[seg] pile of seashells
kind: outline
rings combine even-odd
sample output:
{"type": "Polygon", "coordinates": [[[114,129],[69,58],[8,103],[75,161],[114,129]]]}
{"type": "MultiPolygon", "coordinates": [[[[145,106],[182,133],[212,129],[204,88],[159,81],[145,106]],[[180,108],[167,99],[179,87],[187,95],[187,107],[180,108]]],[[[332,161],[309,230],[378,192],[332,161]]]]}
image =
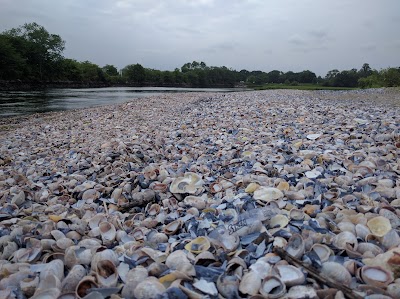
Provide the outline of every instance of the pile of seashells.
{"type": "Polygon", "coordinates": [[[206,93],[176,94],[136,100],[125,104],[38,115],[20,121],[10,120],[11,125],[0,133],[0,298],[139,298],[376,298],[400,298],[400,128],[399,91],[379,89],[375,90],[338,92],[315,91],[267,91],[218,94],[206,93]]]}

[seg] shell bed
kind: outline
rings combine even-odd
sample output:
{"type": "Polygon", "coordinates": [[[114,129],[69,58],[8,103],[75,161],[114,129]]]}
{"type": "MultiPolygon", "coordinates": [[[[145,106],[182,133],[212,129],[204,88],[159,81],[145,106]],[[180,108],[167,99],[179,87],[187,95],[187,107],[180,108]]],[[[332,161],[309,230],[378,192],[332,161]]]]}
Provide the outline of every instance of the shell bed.
{"type": "Polygon", "coordinates": [[[400,92],[394,88],[350,91],[296,91],[288,90],[247,92],[170,94],[135,100],[127,103],[72,111],[41,114],[0,120],[0,298],[139,298],[254,298],[400,298],[400,121],[400,92]]]}

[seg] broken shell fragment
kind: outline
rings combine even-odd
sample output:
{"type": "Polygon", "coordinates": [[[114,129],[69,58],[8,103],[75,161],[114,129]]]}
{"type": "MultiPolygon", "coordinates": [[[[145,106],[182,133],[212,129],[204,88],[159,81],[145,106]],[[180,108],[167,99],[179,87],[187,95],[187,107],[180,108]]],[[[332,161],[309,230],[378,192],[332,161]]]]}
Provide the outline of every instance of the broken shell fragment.
{"type": "Polygon", "coordinates": [[[206,237],[198,237],[185,245],[185,249],[195,254],[198,254],[202,252],[206,251],[211,247],[209,239],[206,237]]]}

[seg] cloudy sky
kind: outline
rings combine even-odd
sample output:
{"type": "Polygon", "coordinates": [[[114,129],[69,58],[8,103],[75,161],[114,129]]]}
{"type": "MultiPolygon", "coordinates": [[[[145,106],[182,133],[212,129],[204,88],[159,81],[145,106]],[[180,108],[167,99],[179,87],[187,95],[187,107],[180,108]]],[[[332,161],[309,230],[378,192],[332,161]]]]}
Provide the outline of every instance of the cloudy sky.
{"type": "Polygon", "coordinates": [[[45,27],[50,33],[59,34],[66,42],[65,56],[82,61],[88,60],[100,65],[113,64],[120,68],[132,63],[140,63],[145,67],[166,70],[171,70],[193,60],[202,61],[211,66],[224,66],[240,69],[269,71],[276,69],[283,71],[300,71],[308,69],[324,77],[328,70],[359,68],[365,61],[377,69],[393,66],[400,66],[400,0],[279,0],[74,0],[0,0],[0,32],[30,22],[36,22],[45,27]]]}

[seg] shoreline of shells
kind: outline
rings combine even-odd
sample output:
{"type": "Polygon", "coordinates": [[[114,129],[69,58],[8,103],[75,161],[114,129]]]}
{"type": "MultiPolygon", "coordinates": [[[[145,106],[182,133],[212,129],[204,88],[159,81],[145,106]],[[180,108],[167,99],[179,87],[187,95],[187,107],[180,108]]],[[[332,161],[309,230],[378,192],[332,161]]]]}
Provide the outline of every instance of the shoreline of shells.
{"type": "Polygon", "coordinates": [[[7,130],[0,133],[0,298],[7,298],[272,298],[347,298],[350,294],[330,286],[305,271],[309,266],[325,280],[331,280],[353,290],[354,298],[400,298],[400,157],[400,91],[387,89],[351,91],[303,91],[283,90],[249,92],[168,94],[121,104],[12,119],[7,130]],[[304,266],[293,265],[274,251],[279,247],[304,266]]]}

